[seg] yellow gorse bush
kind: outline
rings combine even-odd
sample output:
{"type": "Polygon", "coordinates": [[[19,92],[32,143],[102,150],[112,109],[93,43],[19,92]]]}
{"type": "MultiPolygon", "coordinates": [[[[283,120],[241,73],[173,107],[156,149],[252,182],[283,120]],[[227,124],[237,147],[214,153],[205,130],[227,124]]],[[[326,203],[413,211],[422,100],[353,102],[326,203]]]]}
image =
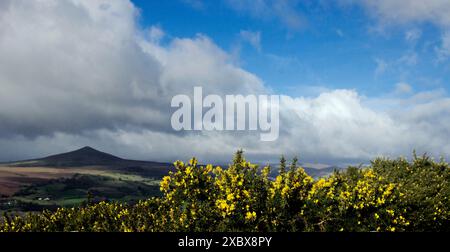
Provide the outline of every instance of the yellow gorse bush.
{"type": "Polygon", "coordinates": [[[199,165],[197,159],[192,159],[188,164],[178,161],[174,163],[176,169],[161,180],[160,187],[164,197],[147,199],[134,205],[103,202],[76,208],[61,208],[54,212],[46,211],[39,214],[29,214],[25,216],[5,216],[0,224],[0,231],[8,232],[45,231],[141,232],[164,231],[450,231],[450,170],[447,162],[436,162],[425,156],[416,157],[411,163],[402,158],[395,160],[377,159],[367,168],[349,168],[343,172],[336,172],[328,177],[315,180],[297,165],[297,159],[287,168],[286,160],[282,157],[278,175],[271,178],[271,166],[261,168],[246,161],[240,150],[229,167],[225,169],[208,165],[199,165]]]}

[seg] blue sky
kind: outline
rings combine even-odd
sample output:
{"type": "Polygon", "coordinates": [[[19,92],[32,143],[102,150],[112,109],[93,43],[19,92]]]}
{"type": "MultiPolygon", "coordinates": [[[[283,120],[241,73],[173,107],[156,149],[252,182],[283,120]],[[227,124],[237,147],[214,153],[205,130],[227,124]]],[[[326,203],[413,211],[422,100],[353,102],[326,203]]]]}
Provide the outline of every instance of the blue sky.
{"type": "Polygon", "coordinates": [[[219,46],[235,57],[241,67],[259,76],[266,84],[279,93],[303,95],[316,95],[319,89],[355,89],[361,94],[367,96],[378,96],[392,93],[398,83],[407,83],[414,92],[441,88],[448,91],[450,76],[450,65],[448,59],[439,61],[436,50],[440,45],[442,30],[440,25],[429,21],[413,22],[404,24],[382,25],[379,20],[371,15],[372,10],[358,5],[349,5],[319,1],[305,1],[290,5],[294,14],[299,17],[301,25],[293,27],[283,22],[277,14],[266,12],[259,14],[233,7],[233,1],[189,1],[183,0],[153,1],[133,0],[141,10],[140,24],[145,27],[157,25],[172,37],[193,37],[198,33],[208,36],[219,46]],[[242,31],[260,35],[258,46],[253,45],[240,35],[242,31]]]}

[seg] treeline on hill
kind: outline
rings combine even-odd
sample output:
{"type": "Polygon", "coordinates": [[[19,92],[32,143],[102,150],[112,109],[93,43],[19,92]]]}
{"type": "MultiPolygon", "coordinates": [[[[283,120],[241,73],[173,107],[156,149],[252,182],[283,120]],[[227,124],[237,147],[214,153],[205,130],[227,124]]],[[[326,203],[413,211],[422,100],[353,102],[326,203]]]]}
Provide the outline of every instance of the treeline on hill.
{"type": "Polygon", "coordinates": [[[275,179],[269,179],[270,167],[259,168],[244,159],[242,151],[238,151],[228,170],[210,165],[200,166],[195,158],[186,164],[180,161],[175,162],[176,171],[165,177],[159,186],[164,196],[152,198],[133,205],[103,202],[76,208],[60,208],[54,212],[46,211],[39,214],[11,217],[5,215],[0,226],[0,231],[106,231],[110,232],[137,231],[450,231],[450,171],[448,163],[443,161],[437,162],[426,156],[415,156],[411,162],[403,158],[393,160],[380,158],[375,160],[366,168],[349,167],[346,171],[337,171],[328,177],[315,180],[298,167],[296,159],[289,166],[282,158],[279,174],[275,179]]]}

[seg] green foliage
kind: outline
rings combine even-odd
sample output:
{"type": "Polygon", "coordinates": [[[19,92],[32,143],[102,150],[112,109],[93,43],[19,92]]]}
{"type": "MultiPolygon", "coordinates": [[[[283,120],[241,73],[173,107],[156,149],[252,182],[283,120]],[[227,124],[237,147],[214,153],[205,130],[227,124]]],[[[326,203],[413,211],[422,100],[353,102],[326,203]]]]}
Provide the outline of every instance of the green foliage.
{"type": "Polygon", "coordinates": [[[103,202],[76,208],[59,208],[56,212],[45,211],[39,214],[30,214],[20,217],[4,216],[0,231],[103,231],[118,232],[131,231],[135,232],[154,231],[450,231],[450,171],[448,163],[443,161],[437,162],[426,156],[416,157],[410,162],[403,158],[394,160],[386,159],[375,159],[368,168],[349,167],[346,171],[336,172],[328,177],[315,180],[296,164],[298,159],[294,159],[288,170],[285,158],[281,158],[280,173],[274,180],[269,177],[271,168],[269,166],[261,168],[246,161],[242,151],[239,151],[227,169],[210,165],[198,165],[197,159],[192,159],[188,164],[178,161],[174,163],[177,171],[171,172],[162,181],[159,187],[164,196],[149,199],[133,205],[103,202]]]}

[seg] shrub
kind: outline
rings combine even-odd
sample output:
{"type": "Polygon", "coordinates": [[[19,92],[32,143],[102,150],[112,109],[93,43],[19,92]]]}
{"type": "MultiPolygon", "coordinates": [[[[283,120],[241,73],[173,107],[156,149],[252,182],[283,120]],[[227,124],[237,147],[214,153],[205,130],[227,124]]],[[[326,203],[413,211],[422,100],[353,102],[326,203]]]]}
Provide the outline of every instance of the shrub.
{"type": "Polygon", "coordinates": [[[163,196],[142,201],[134,205],[104,202],[76,208],[60,208],[54,212],[46,211],[39,214],[11,217],[5,215],[0,226],[0,231],[67,231],[151,232],[156,231],[450,231],[450,171],[448,163],[443,161],[437,162],[426,156],[416,157],[410,162],[403,158],[393,160],[380,158],[373,161],[369,167],[363,168],[350,167],[345,171],[336,172],[327,177],[314,180],[302,168],[297,166],[297,159],[288,168],[286,162],[282,157],[279,175],[275,178],[269,178],[271,166],[261,168],[246,161],[241,150],[227,169],[210,165],[198,165],[197,159],[192,159],[188,164],[178,161],[174,163],[176,170],[164,177],[160,185],[163,196]]]}

